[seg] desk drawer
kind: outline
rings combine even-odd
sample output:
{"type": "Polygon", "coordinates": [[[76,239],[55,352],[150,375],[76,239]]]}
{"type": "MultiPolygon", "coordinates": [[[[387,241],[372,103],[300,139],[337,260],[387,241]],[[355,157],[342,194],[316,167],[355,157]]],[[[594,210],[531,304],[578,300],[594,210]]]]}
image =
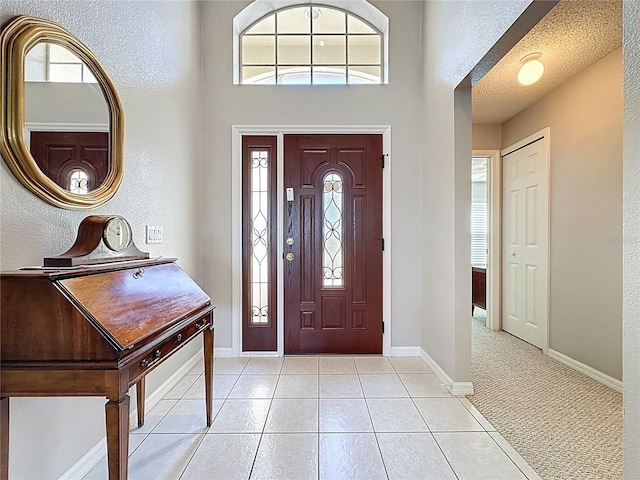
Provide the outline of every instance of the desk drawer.
{"type": "Polygon", "coordinates": [[[130,367],[130,383],[132,383],[141,376],[146,374],[183,345],[190,341],[207,328],[212,327],[212,317],[208,315],[193,322],[143,354],[134,359],[130,367]]]}

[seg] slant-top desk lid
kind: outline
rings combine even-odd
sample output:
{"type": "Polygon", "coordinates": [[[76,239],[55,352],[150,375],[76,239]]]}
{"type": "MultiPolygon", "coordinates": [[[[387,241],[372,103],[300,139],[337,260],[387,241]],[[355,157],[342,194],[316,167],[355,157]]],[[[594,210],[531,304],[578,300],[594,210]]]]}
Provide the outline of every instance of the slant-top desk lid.
{"type": "Polygon", "coordinates": [[[119,359],[146,344],[153,343],[186,322],[207,314],[213,309],[210,298],[175,262],[173,257],[96,266],[54,270],[26,270],[2,272],[0,291],[2,307],[0,311],[2,333],[0,340],[2,363],[14,361],[94,361],[119,359]]]}

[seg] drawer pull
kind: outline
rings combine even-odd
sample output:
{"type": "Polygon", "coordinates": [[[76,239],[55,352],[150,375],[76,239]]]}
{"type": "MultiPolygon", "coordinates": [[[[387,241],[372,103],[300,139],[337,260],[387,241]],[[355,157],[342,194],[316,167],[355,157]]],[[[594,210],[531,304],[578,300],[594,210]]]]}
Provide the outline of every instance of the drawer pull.
{"type": "Polygon", "coordinates": [[[160,361],[161,352],[159,349],[154,352],[154,359],[151,361],[147,360],[146,358],[141,361],[140,366],[143,368],[148,368],[152,366],[160,361]]]}
{"type": "Polygon", "coordinates": [[[199,330],[205,327],[207,323],[206,319],[204,319],[200,322],[196,322],[196,324],[195,325],[197,330],[199,330]]]}
{"type": "Polygon", "coordinates": [[[144,268],[140,267],[137,271],[133,273],[133,278],[137,279],[141,277],[144,273],[145,272],[144,268]]]}
{"type": "Polygon", "coordinates": [[[177,336],[177,340],[179,343],[182,339],[182,334],[179,333],[177,336]]]}

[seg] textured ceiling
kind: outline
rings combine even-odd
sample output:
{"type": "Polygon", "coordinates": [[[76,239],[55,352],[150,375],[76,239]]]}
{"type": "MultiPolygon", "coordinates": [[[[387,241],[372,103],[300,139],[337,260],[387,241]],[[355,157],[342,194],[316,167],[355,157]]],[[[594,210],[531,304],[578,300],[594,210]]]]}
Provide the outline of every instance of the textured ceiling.
{"type": "Polygon", "coordinates": [[[473,108],[473,122],[479,124],[500,124],[532,104],[576,74],[622,45],[622,0],[562,0],[483,78],[472,88],[473,108]],[[540,52],[545,71],[541,79],[533,85],[523,86],[518,83],[517,78],[521,57],[534,52],[540,52]]]}

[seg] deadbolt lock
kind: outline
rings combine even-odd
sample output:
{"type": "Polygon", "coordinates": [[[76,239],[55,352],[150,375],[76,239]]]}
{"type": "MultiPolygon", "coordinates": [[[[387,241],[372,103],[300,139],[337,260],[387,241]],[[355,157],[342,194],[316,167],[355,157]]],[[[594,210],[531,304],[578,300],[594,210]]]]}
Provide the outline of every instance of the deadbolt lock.
{"type": "Polygon", "coordinates": [[[286,244],[289,246],[295,245],[294,244],[294,239],[292,237],[288,237],[286,240],[286,244]]]}

